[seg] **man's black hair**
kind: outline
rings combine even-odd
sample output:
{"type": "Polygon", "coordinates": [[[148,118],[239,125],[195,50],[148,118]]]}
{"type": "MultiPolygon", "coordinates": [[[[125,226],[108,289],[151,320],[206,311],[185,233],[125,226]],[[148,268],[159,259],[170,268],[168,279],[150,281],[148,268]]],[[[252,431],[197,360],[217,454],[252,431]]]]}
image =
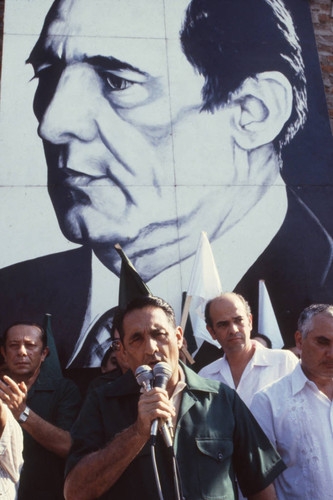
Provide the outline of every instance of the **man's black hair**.
{"type": "Polygon", "coordinates": [[[125,316],[134,310],[141,309],[148,307],[153,307],[158,308],[163,310],[169,321],[171,325],[175,328],[176,326],[175,314],[173,309],[167,302],[162,299],[158,297],[152,296],[143,296],[135,299],[130,302],[125,309],[122,310],[118,318],[117,325],[121,341],[123,342],[124,336],[123,323],[125,316]]]}
{"type": "Polygon", "coordinates": [[[13,327],[21,325],[26,326],[32,326],[40,330],[42,343],[42,347],[43,351],[46,348],[47,344],[47,335],[43,327],[39,324],[38,323],[24,320],[25,321],[17,321],[8,326],[4,332],[2,336],[1,342],[4,348],[4,350],[6,350],[6,346],[5,346],[7,339],[8,331],[13,327]]]}

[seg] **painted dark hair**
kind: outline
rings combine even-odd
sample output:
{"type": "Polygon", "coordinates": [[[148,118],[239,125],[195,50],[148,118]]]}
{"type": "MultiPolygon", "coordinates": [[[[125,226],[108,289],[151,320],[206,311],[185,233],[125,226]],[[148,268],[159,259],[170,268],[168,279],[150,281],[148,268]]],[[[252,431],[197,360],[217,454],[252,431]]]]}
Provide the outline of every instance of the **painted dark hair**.
{"type": "Polygon", "coordinates": [[[268,71],[279,71],[289,80],[293,91],[293,107],[291,115],[278,136],[274,139],[274,145],[277,151],[290,141],[305,122],[307,111],[307,101],[306,82],[300,44],[292,19],[282,0],[192,0],[187,9],[184,23],[180,34],[183,51],[189,61],[206,80],[202,92],[204,104],[201,110],[212,112],[227,103],[230,95],[236,91],[246,79],[268,71]]]}

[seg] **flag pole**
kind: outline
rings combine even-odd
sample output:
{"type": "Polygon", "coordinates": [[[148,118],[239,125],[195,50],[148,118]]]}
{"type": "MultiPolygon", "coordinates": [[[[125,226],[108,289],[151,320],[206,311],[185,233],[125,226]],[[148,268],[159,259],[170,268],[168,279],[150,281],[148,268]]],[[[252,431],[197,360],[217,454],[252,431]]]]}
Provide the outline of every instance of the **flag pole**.
{"type": "MultiPolygon", "coordinates": [[[[191,300],[192,300],[192,296],[187,295],[185,301],[182,313],[181,322],[180,326],[181,326],[183,332],[185,332],[186,323],[188,318],[191,300]]],[[[192,365],[196,362],[184,345],[181,348],[181,349],[189,363],[192,365]]]]}
{"type": "MultiPolygon", "coordinates": [[[[117,243],[113,246],[120,256],[122,260],[122,266],[120,275],[119,298],[119,305],[125,308],[125,305],[122,306],[121,303],[124,302],[124,295],[126,295],[126,303],[130,299],[130,295],[126,289],[125,276],[125,270],[127,270],[130,275],[131,282],[136,285],[135,293],[140,296],[147,295],[153,295],[144,281],[143,281],[130,260],[126,255],[119,243],[117,243]],[[124,279],[122,287],[122,272],[124,269],[124,279]]],[[[194,364],[194,360],[184,345],[181,349],[190,364],[194,364]]],[[[185,326],[187,317],[186,315],[185,322],[185,326]]],[[[183,332],[185,328],[182,328],[183,332]]]]}
{"type": "Polygon", "coordinates": [[[182,313],[181,322],[180,327],[181,325],[182,330],[185,331],[185,328],[187,320],[189,313],[190,306],[192,298],[192,296],[191,295],[187,295],[185,301],[182,313]]]}

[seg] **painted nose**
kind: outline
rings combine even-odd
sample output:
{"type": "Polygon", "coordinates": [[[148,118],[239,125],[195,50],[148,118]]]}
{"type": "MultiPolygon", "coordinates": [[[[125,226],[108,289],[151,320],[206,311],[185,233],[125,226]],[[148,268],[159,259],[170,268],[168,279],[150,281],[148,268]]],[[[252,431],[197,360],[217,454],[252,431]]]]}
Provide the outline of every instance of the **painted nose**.
{"type": "Polygon", "coordinates": [[[66,67],[61,75],[54,94],[51,100],[45,110],[40,121],[38,132],[41,138],[54,144],[63,144],[75,139],[85,142],[91,141],[95,138],[98,131],[96,120],[97,107],[99,94],[100,84],[96,75],[92,69],[86,64],[82,63],[78,63],[66,67]]]}

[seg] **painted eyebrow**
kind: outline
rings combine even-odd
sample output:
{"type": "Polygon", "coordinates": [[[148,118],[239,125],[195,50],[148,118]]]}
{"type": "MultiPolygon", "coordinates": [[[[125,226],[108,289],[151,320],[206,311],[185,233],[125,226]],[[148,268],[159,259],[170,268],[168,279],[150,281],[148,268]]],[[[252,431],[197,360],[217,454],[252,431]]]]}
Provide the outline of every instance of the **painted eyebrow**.
{"type": "Polygon", "coordinates": [[[84,56],[82,61],[85,62],[100,69],[102,69],[106,71],[110,71],[125,70],[137,73],[145,77],[150,76],[145,72],[141,71],[139,68],[135,67],[128,63],[119,60],[113,57],[109,57],[103,56],[97,55],[99,56],[90,56],[92,57],[84,56]]]}
{"type": "MultiPolygon", "coordinates": [[[[146,72],[142,71],[138,68],[128,63],[119,60],[111,56],[109,57],[99,55],[95,56],[88,56],[84,55],[81,60],[95,67],[100,70],[109,71],[129,71],[134,72],[145,77],[149,76],[146,72]]],[[[51,64],[57,62],[65,62],[55,54],[51,47],[46,48],[42,46],[42,43],[37,43],[26,60],[26,64],[31,64],[35,68],[48,62],[51,64]]]]}

